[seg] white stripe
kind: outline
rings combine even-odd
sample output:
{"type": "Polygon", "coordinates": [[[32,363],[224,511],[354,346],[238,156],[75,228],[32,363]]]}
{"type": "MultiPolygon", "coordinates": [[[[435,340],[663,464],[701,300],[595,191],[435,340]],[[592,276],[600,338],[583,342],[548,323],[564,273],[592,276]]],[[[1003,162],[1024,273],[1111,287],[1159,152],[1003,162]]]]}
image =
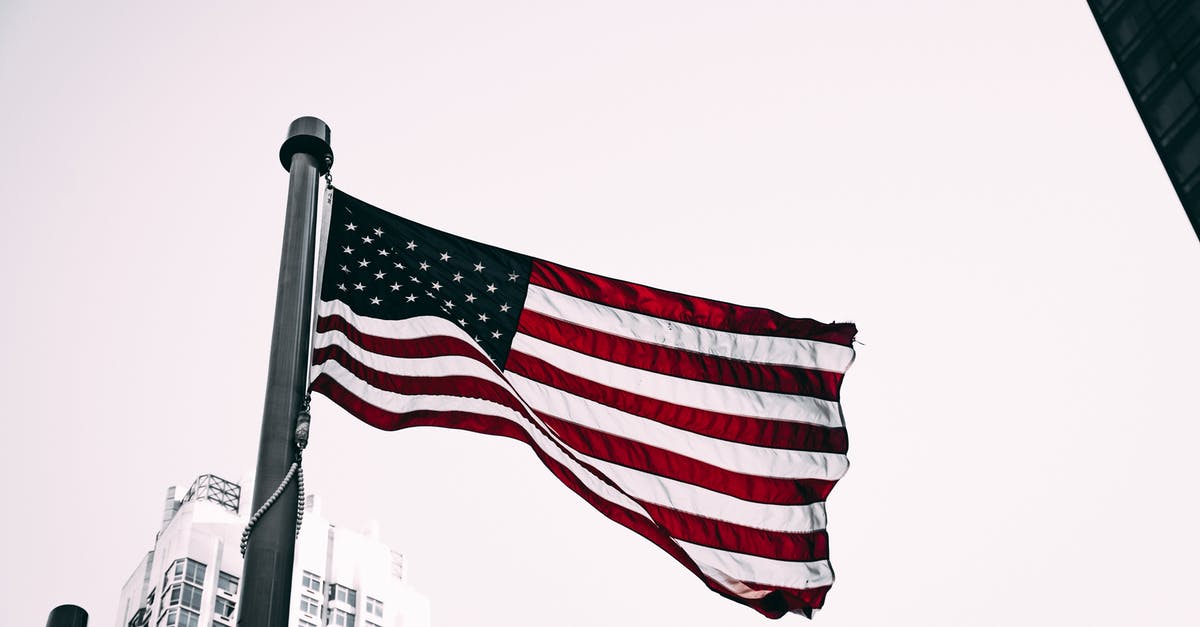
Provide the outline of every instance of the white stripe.
{"type": "Polygon", "coordinates": [[[372,352],[354,343],[341,330],[332,330],[316,334],[313,340],[313,350],[338,345],[357,361],[374,370],[396,375],[420,377],[468,376],[491,381],[511,390],[511,386],[497,373],[487,365],[474,358],[457,355],[440,355],[432,357],[410,358],[393,357],[372,352]]]}
{"type": "Polygon", "coordinates": [[[612,480],[628,494],[636,499],[700,516],[764,530],[786,532],[808,532],[823,529],[826,523],[825,503],[821,502],[805,505],[780,505],[751,502],[691,484],[609,462],[577,452],[578,457],[612,480]]]}
{"type": "Polygon", "coordinates": [[[652,446],[672,451],[709,464],[744,474],[792,479],[813,479],[836,480],[844,476],[849,464],[845,455],[765,447],[724,440],[703,435],[630,414],[509,372],[505,377],[531,407],[570,422],[652,446]]]}
{"type": "Polygon", "coordinates": [[[841,410],[836,402],[804,396],[760,391],[680,378],[630,367],[582,354],[518,332],[512,343],[512,350],[536,357],[572,374],[612,387],[676,404],[715,412],[836,427],[842,426],[841,410]]]}
{"type": "Polygon", "coordinates": [[[779,560],[716,549],[679,540],[675,540],[677,544],[698,563],[706,565],[736,580],[797,589],[804,589],[824,586],[833,584],[833,573],[828,560],[801,562],[779,560]]]}
{"type": "Polygon", "coordinates": [[[321,300],[317,306],[318,314],[323,317],[336,315],[345,319],[360,332],[368,335],[396,339],[416,339],[431,336],[449,336],[456,337],[475,344],[468,334],[451,321],[437,316],[421,316],[399,320],[380,319],[357,314],[346,304],[340,300],[330,301],[321,300]]]}
{"type": "Polygon", "coordinates": [[[526,308],[549,316],[608,333],[632,339],[715,356],[754,362],[789,365],[844,373],[855,358],[853,348],[819,341],[746,334],[715,330],[606,306],[531,284],[525,302],[526,308]]]}

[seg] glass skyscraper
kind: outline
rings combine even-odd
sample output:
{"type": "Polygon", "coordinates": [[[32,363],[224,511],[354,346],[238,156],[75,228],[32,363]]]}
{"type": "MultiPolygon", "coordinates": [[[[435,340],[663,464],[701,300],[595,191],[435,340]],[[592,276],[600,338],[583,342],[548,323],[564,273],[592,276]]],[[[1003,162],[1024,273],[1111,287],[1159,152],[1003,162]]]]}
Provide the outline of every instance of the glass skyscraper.
{"type": "Polygon", "coordinates": [[[1200,238],[1200,0],[1089,0],[1089,4],[1132,98],[1196,233],[1200,238]]]}

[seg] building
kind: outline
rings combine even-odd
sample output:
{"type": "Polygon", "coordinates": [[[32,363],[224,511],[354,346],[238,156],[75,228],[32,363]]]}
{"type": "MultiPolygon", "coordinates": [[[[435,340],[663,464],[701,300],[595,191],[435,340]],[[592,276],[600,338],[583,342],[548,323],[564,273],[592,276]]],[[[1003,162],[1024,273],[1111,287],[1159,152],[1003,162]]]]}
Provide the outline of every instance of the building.
{"type": "MultiPolygon", "coordinates": [[[[140,560],[121,591],[115,627],[234,627],[237,623],[242,562],[239,539],[249,517],[251,489],[213,475],[201,475],[179,499],[175,487],[168,488],[162,520],[153,548],[140,560]]],[[[377,524],[362,533],[333,525],[322,514],[318,497],[307,497],[303,524],[296,546],[289,625],[296,627],[428,627],[431,623],[429,601],[407,583],[402,556],[380,541],[377,524]]]]}
{"type": "Polygon", "coordinates": [[[1200,236],[1200,5],[1191,0],[1089,0],[1089,4],[1131,96],[1197,235],[1200,236]]]}

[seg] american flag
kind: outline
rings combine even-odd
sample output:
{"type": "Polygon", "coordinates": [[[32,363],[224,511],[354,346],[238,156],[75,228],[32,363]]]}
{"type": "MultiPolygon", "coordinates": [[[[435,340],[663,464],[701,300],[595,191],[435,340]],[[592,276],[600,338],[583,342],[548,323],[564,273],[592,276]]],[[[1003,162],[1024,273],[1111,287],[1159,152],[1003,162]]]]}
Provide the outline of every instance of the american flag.
{"type": "Polygon", "coordinates": [[[771,311],[697,298],[596,275],[458,237],[391,214],[337,191],[331,211],[313,345],[312,387],[360,419],[382,430],[433,425],[504,436],[525,442],[555,476],[604,515],[647,538],[685,566],[714,591],[776,618],[790,611],[808,615],[821,606],[834,578],[829,560],[825,499],[847,468],[847,439],[838,397],[843,375],[853,360],[854,325],[790,318],[771,311]]]}

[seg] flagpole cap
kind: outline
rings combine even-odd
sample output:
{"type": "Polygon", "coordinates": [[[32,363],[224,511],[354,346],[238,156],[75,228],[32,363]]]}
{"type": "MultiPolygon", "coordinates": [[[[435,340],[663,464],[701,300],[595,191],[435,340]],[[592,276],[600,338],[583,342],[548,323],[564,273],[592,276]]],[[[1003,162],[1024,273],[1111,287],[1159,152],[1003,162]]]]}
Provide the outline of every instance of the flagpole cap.
{"type": "Polygon", "coordinates": [[[55,607],[50,613],[46,625],[48,627],[86,627],[88,622],[88,613],[81,607],[71,604],[66,604],[55,607]]]}
{"type": "Polygon", "coordinates": [[[295,119],[290,125],[287,136],[280,149],[280,160],[285,170],[290,170],[292,158],[295,154],[302,153],[313,155],[317,162],[317,166],[320,174],[325,174],[331,167],[333,160],[333,152],[330,144],[331,132],[327,124],[319,118],[307,116],[295,119]]]}

